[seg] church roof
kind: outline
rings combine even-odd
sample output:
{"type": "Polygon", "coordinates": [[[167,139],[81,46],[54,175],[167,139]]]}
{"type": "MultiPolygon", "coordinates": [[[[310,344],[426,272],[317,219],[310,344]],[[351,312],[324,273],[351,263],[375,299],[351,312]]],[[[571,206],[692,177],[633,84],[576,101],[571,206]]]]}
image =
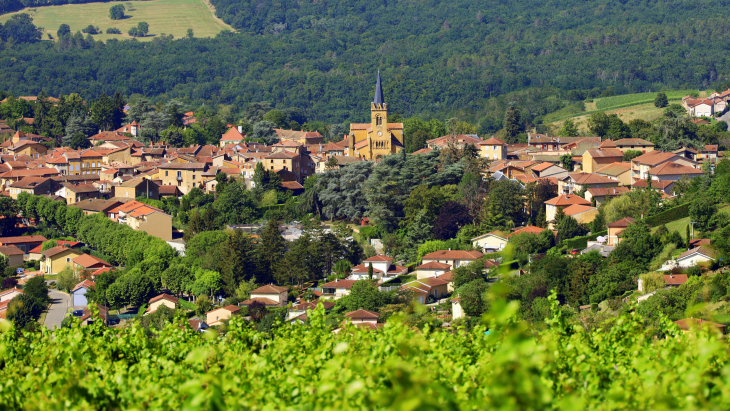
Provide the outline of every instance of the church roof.
{"type": "Polygon", "coordinates": [[[380,72],[378,71],[376,86],[376,88],[373,103],[374,103],[379,105],[384,103],[384,99],[382,90],[380,72]]]}

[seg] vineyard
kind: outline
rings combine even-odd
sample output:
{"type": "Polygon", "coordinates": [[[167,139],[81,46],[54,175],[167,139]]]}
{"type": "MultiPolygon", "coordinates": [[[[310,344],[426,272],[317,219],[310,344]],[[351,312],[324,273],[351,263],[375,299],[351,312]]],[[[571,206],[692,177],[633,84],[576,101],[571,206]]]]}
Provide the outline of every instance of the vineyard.
{"type": "Polygon", "coordinates": [[[323,306],[310,313],[309,325],[282,325],[270,335],[256,332],[237,316],[229,322],[226,335],[193,333],[181,316],[150,339],[137,324],[123,329],[106,329],[98,323],[41,333],[18,333],[5,323],[0,340],[0,409],[61,409],[84,410],[111,409],[186,410],[265,409],[500,409],[726,409],[730,405],[728,345],[707,330],[684,334],[666,318],[661,325],[665,338],[656,340],[644,335],[642,321],[634,312],[623,315],[606,328],[587,332],[583,327],[567,325],[553,295],[550,328],[536,335],[528,325],[514,320],[518,305],[497,299],[492,302],[493,315],[485,319],[489,333],[484,326],[446,331],[408,328],[394,318],[378,333],[353,327],[334,334],[325,326],[323,306]]]}
{"type": "MultiPolygon", "coordinates": [[[[648,103],[653,103],[654,100],[657,94],[656,92],[650,92],[646,93],[641,93],[621,95],[596,99],[596,110],[607,110],[648,103]]],[[[676,91],[669,91],[665,92],[669,100],[679,100],[683,97],[698,92],[695,90],[680,90],[676,91]]]]}

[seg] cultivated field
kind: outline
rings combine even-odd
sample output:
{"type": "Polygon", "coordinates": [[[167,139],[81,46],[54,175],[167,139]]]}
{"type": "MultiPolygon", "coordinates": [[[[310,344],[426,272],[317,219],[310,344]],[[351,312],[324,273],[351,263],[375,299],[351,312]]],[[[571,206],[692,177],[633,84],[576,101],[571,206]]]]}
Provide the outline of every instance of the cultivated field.
{"type": "MultiPolygon", "coordinates": [[[[606,110],[616,108],[626,107],[626,106],[653,102],[658,92],[649,92],[647,93],[639,93],[601,98],[595,99],[596,109],[599,110],[606,110]]],[[[676,91],[669,91],[665,92],[669,100],[679,100],[683,97],[697,91],[695,90],[680,90],[676,91]]]]}
{"type": "MultiPolygon", "coordinates": [[[[131,27],[135,27],[139,22],[144,21],[149,24],[149,36],[137,39],[141,41],[149,40],[161,34],[172,34],[176,39],[186,36],[188,28],[192,28],[196,37],[212,37],[224,30],[233,29],[217,18],[205,0],[155,0],[153,1],[115,2],[76,4],[57,6],[26,8],[17,13],[30,13],[35,25],[44,29],[43,39],[48,40],[48,33],[55,39],[57,30],[61,24],[68,24],[73,32],[79,31],[91,24],[99,28],[102,34],[94,35],[94,39],[99,40],[117,39],[124,40],[131,38],[127,33],[131,27]],[[125,13],[128,17],[122,20],[112,20],[109,16],[109,9],[116,4],[122,4],[128,9],[125,13]],[[117,27],[123,33],[118,35],[106,34],[106,28],[117,27]]],[[[0,16],[0,22],[4,23],[13,13],[0,16]]]]}

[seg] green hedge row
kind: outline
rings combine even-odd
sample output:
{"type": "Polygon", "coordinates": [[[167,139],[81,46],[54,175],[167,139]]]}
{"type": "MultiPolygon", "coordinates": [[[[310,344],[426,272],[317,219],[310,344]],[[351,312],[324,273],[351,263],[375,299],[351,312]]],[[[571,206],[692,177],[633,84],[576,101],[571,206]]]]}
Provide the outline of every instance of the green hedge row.
{"type": "Polygon", "coordinates": [[[596,240],[598,236],[603,236],[607,235],[607,231],[603,231],[597,232],[587,236],[577,237],[571,239],[563,240],[560,245],[569,249],[583,249],[587,248],[587,242],[596,240]]]}
{"type": "Polygon", "coordinates": [[[646,218],[645,221],[648,224],[653,227],[659,226],[676,220],[684,218],[689,216],[689,210],[692,202],[689,202],[673,208],[662,212],[653,216],[646,218]]]}

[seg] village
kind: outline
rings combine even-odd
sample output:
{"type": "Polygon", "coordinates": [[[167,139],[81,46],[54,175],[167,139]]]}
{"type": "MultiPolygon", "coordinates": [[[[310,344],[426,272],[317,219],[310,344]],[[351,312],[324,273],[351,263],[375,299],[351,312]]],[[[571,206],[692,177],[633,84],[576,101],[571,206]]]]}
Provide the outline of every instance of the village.
{"type": "MultiPolygon", "coordinates": [[[[37,276],[46,279],[53,302],[45,315],[45,326],[54,329],[76,317],[83,325],[95,320],[89,307],[93,305],[106,325],[117,326],[131,319],[153,315],[170,317],[177,309],[186,312],[195,331],[222,326],[236,314],[258,323],[270,314],[288,323],[306,323],[308,312],[320,303],[326,312],[335,309],[338,325],[346,322],[375,329],[386,324],[378,309],[416,303],[428,309],[426,314],[445,326],[483,314],[484,294],[491,283],[524,276],[541,257],[563,253],[563,260],[588,256],[608,260],[634,226],[660,227],[690,215],[690,203],[680,199],[698,179],[711,179],[724,155],[717,144],[662,152],[652,142],[638,138],[562,137],[527,132],[527,143],[508,143],[493,136],[483,138],[474,134],[453,134],[427,140],[424,147],[407,156],[439,156],[447,151],[473,157],[481,180],[491,185],[505,184],[519,190],[544,186],[540,205],[523,204],[516,213],[526,217],[521,224],[470,224],[472,235],[465,238],[463,223],[442,240],[402,245],[419,251],[417,256],[395,252],[381,239],[365,235],[380,218],[372,213],[335,228],[336,221],[264,221],[253,225],[230,224],[218,232],[239,233],[253,246],[263,247],[265,232],[278,237],[290,252],[301,238],[336,236],[344,246],[367,250],[327,266],[321,277],[297,282],[295,274],[271,274],[286,269],[274,264],[256,269],[270,272],[253,276],[253,266],[240,268],[234,284],[188,271],[189,285],[171,285],[173,261],[139,297],[117,298],[110,308],[109,295],[97,291],[100,279],[106,290],[127,270],[121,259],[107,263],[96,244],[84,243],[61,225],[53,239],[32,231],[40,222],[50,231],[58,217],[43,218],[45,203],[64,210],[66,220],[74,212],[97,224],[106,220],[165,242],[180,259],[189,257],[192,241],[209,229],[188,234],[189,228],[181,227],[177,206],[203,196],[222,197],[221,188],[237,182],[245,190],[255,190],[257,182],[274,182],[273,191],[289,201],[304,197],[308,178],[335,173],[367,163],[378,164],[390,156],[405,155],[403,123],[390,123],[379,74],[369,124],[350,124],[350,132],[337,142],[327,142],[319,132],[274,128],[277,143],[249,142],[241,127],[229,124],[218,145],[199,145],[177,148],[161,141],[144,145],[137,139],[143,128],[136,120],[113,131],[102,131],[87,138],[90,148],[49,147],[49,138],[0,126],[7,138],[0,146],[0,191],[17,205],[18,214],[3,217],[16,222],[13,236],[0,238],[0,252],[8,267],[0,294],[0,317],[8,317],[13,299],[24,294],[23,285],[37,276]],[[628,198],[646,192],[655,216],[608,214],[601,208],[621,197],[628,198]],[[192,284],[214,281],[196,293],[192,284]],[[29,197],[44,202],[33,210],[29,197]],[[546,244],[525,246],[526,238],[546,244]],[[614,221],[603,221],[606,215],[619,215],[614,221]]],[[[703,230],[709,238],[694,238],[694,221],[691,234],[677,233],[670,242],[663,239],[652,257],[654,269],[634,279],[636,286],[619,297],[645,301],[661,289],[682,286],[692,274],[717,268],[719,261],[706,223],[703,230]]],[[[682,101],[691,116],[707,116],[723,110],[730,92],[713,94],[713,108],[706,114],[700,101],[687,98],[682,101]]],[[[598,310],[598,300],[588,294],[574,298],[576,312],[598,310]]],[[[687,330],[692,319],[677,319],[677,324],[687,330]]],[[[191,111],[182,118],[186,125],[196,121],[191,111]]],[[[25,117],[21,124],[32,125],[35,119],[25,117]]]]}

